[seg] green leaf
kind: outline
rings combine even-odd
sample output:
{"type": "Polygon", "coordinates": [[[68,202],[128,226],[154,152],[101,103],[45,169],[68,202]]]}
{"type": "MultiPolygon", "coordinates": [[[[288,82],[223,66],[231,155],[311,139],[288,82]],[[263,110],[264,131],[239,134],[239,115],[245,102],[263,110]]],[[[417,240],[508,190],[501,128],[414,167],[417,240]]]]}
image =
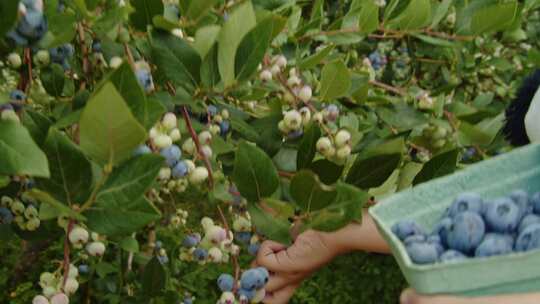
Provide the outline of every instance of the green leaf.
{"type": "Polygon", "coordinates": [[[244,1],[244,2],[236,6],[236,8],[230,12],[228,20],[224,24],[218,38],[218,62],[220,74],[225,86],[228,87],[235,83],[235,60],[238,47],[245,36],[249,31],[255,27],[256,23],[256,19],[251,2],[252,1],[244,1]]]}
{"type": "Polygon", "coordinates": [[[148,25],[152,25],[153,17],[156,15],[160,15],[164,12],[164,8],[162,0],[139,0],[129,3],[134,7],[136,11],[130,15],[130,20],[134,27],[139,31],[146,32],[148,25]]]}
{"type": "Polygon", "coordinates": [[[130,109],[134,116],[143,127],[148,130],[158,121],[165,110],[163,106],[157,101],[151,98],[147,98],[142,88],[139,84],[133,71],[130,65],[126,62],[118,68],[107,78],[112,83],[123,98],[130,109]]]}
{"type": "Polygon", "coordinates": [[[120,248],[128,252],[137,253],[139,252],[139,244],[136,239],[130,236],[130,237],[123,238],[119,243],[120,248]]]}
{"type": "Polygon", "coordinates": [[[231,124],[232,128],[234,131],[239,133],[246,139],[253,142],[257,142],[259,139],[259,135],[255,129],[243,120],[237,117],[233,116],[232,118],[231,116],[231,124]]]}
{"type": "MultiPolygon", "coordinates": [[[[61,13],[57,13],[56,11],[52,14],[47,14],[48,19],[49,31],[45,36],[39,43],[40,46],[44,48],[51,48],[56,47],[69,42],[73,40],[76,34],[76,28],[77,18],[76,14],[72,13],[68,11],[61,13]],[[55,22],[51,22],[52,19],[55,22]]],[[[54,5],[49,3],[46,5],[54,5]]]]}
{"type": "Polygon", "coordinates": [[[400,173],[398,183],[398,189],[399,191],[407,188],[411,186],[416,176],[421,170],[423,168],[423,164],[418,163],[414,162],[408,162],[400,171],[400,173]]]}
{"type": "Polygon", "coordinates": [[[37,112],[30,110],[25,110],[25,115],[22,116],[22,120],[23,124],[27,129],[34,140],[38,145],[42,145],[46,138],[48,134],[49,129],[51,125],[51,121],[45,116],[37,112]]]}
{"type": "Polygon", "coordinates": [[[326,184],[332,184],[336,182],[341,176],[344,169],[344,167],[336,164],[328,160],[324,159],[319,159],[311,164],[310,169],[315,173],[316,173],[321,181],[326,184]]]}
{"type": "Polygon", "coordinates": [[[277,171],[272,162],[271,158],[267,156],[265,152],[258,148],[246,142],[241,142],[238,147],[234,165],[233,180],[239,191],[247,200],[253,202],[260,201],[261,198],[271,196],[277,189],[279,185],[279,180],[277,171]]]}
{"type": "Polygon", "coordinates": [[[14,26],[18,16],[18,12],[19,0],[12,0],[8,1],[1,1],[0,4],[0,37],[4,37],[5,34],[14,26]]]}
{"type": "Polygon", "coordinates": [[[195,20],[195,21],[202,17],[215,5],[220,1],[217,0],[194,0],[196,1],[191,1],[191,3],[186,13],[186,16],[190,19],[195,20]]]}
{"type": "Polygon", "coordinates": [[[290,225],[287,219],[282,218],[277,216],[273,213],[271,214],[265,211],[255,204],[248,204],[248,211],[251,217],[253,223],[258,233],[263,235],[270,239],[274,240],[283,244],[287,244],[291,243],[291,237],[289,231],[290,225]]]}
{"type": "Polygon", "coordinates": [[[435,4],[433,8],[433,17],[432,21],[430,25],[430,28],[435,28],[443,19],[447,14],[449,10],[454,1],[455,0],[443,0],[442,2],[438,3],[435,4]]]}
{"type": "Polygon", "coordinates": [[[46,204],[53,208],[58,215],[63,215],[81,221],[86,221],[86,218],[82,215],[76,212],[69,207],[63,203],[56,200],[49,194],[45,192],[41,191],[37,189],[32,189],[26,193],[31,197],[35,199],[43,204],[46,204]]]}
{"type": "Polygon", "coordinates": [[[91,189],[92,181],[92,171],[90,163],[77,145],[72,142],[66,135],[55,129],[51,128],[44,144],[43,149],[48,159],[50,170],[50,179],[37,179],[36,181],[39,188],[49,193],[59,201],[68,203],[68,205],[75,203],[82,204],[88,197],[91,189]]]}
{"type": "Polygon", "coordinates": [[[303,211],[308,212],[319,210],[328,206],[335,200],[337,193],[333,188],[321,183],[316,175],[310,171],[304,170],[299,172],[292,178],[290,186],[290,194],[297,204],[303,211]]]}
{"type": "Polygon", "coordinates": [[[122,97],[112,83],[108,82],[101,87],[91,98],[83,111],[80,121],[80,145],[83,151],[94,160],[102,165],[107,164],[117,164],[131,156],[134,149],[145,140],[146,136],[145,130],[137,121],[122,97]]]}
{"type": "Polygon", "coordinates": [[[46,156],[39,148],[33,140],[28,131],[22,124],[10,121],[0,120],[0,174],[5,175],[28,175],[38,177],[50,177],[48,162],[46,156]]]}
{"type": "Polygon", "coordinates": [[[374,1],[356,0],[351,3],[350,10],[344,18],[341,27],[343,29],[354,29],[358,28],[360,33],[368,34],[374,31],[378,28],[379,24],[379,7],[376,6],[374,1]]]}
{"type": "Polygon", "coordinates": [[[251,78],[262,61],[272,41],[275,37],[283,28],[285,26],[286,20],[277,16],[271,15],[260,22],[245,36],[239,45],[236,55],[235,64],[235,74],[237,79],[241,81],[251,78]]]}
{"type": "Polygon", "coordinates": [[[40,71],[40,78],[44,88],[48,94],[52,96],[57,97],[61,96],[64,88],[65,80],[64,69],[59,64],[53,63],[48,67],[40,71]]]}
{"type": "Polygon", "coordinates": [[[480,34],[493,31],[500,31],[509,28],[513,23],[518,14],[518,10],[519,6],[517,1],[510,1],[504,2],[494,1],[492,5],[487,6],[480,9],[473,14],[471,21],[470,30],[475,34],[480,34]]]}
{"type": "Polygon", "coordinates": [[[317,124],[312,124],[305,133],[300,143],[298,150],[297,161],[296,159],[298,169],[308,168],[311,164],[316,154],[316,144],[318,140],[321,136],[321,131],[317,124]]]}
{"type": "Polygon", "coordinates": [[[451,41],[434,37],[421,34],[412,34],[412,36],[413,36],[424,42],[437,46],[444,47],[448,47],[452,48],[457,46],[459,45],[451,41]]]}
{"type": "Polygon", "coordinates": [[[427,121],[426,117],[420,112],[416,110],[412,107],[406,104],[402,103],[398,103],[393,106],[393,109],[387,108],[378,108],[376,111],[377,113],[384,122],[395,128],[398,132],[407,131],[426,123],[427,121]]]}
{"type": "Polygon", "coordinates": [[[152,48],[152,56],[154,63],[158,69],[156,76],[157,80],[162,83],[166,83],[169,81],[176,86],[180,86],[190,92],[194,90],[195,80],[187,68],[174,54],[170,49],[154,45],[152,48]]]}
{"type": "Polygon", "coordinates": [[[418,29],[425,26],[431,22],[431,12],[432,14],[431,5],[431,0],[410,0],[406,8],[397,15],[397,17],[393,18],[386,23],[390,26],[402,30],[411,30],[418,29]]]}
{"type": "Polygon", "coordinates": [[[331,100],[340,97],[344,96],[348,91],[351,85],[351,77],[350,72],[345,64],[340,60],[336,60],[324,66],[321,73],[321,82],[320,95],[323,100],[331,100]]]}
{"type": "Polygon", "coordinates": [[[141,280],[143,293],[148,297],[152,298],[160,295],[164,289],[166,285],[167,279],[167,274],[163,266],[159,261],[157,257],[153,257],[146,265],[143,271],[141,280]]]}
{"type": "Polygon", "coordinates": [[[331,52],[335,47],[336,46],[330,45],[324,48],[318,52],[308,57],[301,60],[299,64],[299,68],[303,70],[307,70],[312,68],[316,66],[322,62],[331,52]]]}
{"type": "Polygon", "coordinates": [[[221,28],[219,25],[208,25],[198,29],[195,35],[195,40],[193,44],[193,48],[198,52],[201,58],[205,58],[216,42],[220,32],[221,28]]]}
{"type": "Polygon", "coordinates": [[[470,124],[466,122],[461,122],[459,126],[458,135],[458,141],[462,146],[480,145],[484,146],[490,144],[494,137],[495,136],[491,136],[476,126],[470,124]]]}
{"type": "Polygon", "coordinates": [[[218,51],[217,46],[214,46],[209,52],[204,59],[202,63],[200,73],[201,77],[201,81],[204,86],[208,88],[213,88],[219,83],[220,79],[218,63],[217,55],[218,57],[218,51]]]}
{"type": "Polygon", "coordinates": [[[195,49],[183,39],[181,39],[169,33],[161,31],[154,31],[152,37],[152,44],[158,47],[168,49],[175,56],[177,60],[189,73],[194,83],[198,83],[200,79],[200,75],[201,57],[195,49]]]}
{"type": "Polygon", "coordinates": [[[350,170],[346,180],[347,182],[363,189],[367,189],[377,187],[384,183],[398,167],[401,161],[401,153],[397,154],[388,154],[378,155],[363,159],[357,159],[350,170]]]}
{"type": "Polygon", "coordinates": [[[118,272],[118,268],[113,265],[109,263],[105,262],[101,261],[103,262],[99,262],[95,267],[96,267],[96,272],[100,278],[104,278],[108,276],[106,275],[112,274],[118,272]]]}
{"type": "Polygon", "coordinates": [[[459,149],[455,149],[443,153],[436,156],[426,163],[423,168],[418,174],[413,181],[413,185],[417,185],[424,182],[440,177],[453,173],[456,169],[456,165],[458,160],[459,154],[459,149]]]}

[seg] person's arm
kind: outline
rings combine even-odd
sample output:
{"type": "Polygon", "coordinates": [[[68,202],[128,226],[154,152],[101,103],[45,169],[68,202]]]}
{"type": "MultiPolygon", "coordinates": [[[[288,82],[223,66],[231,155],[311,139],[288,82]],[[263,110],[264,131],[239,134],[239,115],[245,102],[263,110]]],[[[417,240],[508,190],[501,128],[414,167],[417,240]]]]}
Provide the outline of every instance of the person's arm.
{"type": "Polygon", "coordinates": [[[540,303],[540,293],[507,295],[471,298],[455,297],[441,295],[433,296],[425,296],[417,294],[414,290],[408,289],[402,293],[400,300],[400,304],[536,304],[540,303]]]}

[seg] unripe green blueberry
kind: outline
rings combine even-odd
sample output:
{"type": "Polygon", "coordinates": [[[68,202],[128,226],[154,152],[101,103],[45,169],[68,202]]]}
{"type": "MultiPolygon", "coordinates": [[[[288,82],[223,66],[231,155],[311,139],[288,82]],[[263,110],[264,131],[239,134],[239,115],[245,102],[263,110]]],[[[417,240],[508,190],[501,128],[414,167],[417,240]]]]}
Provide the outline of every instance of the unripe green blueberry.
{"type": "Polygon", "coordinates": [[[295,76],[299,76],[298,75],[297,69],[293,67],[293,69],[292,67],[289,71],[289,77],[295,76]]]}
{"type": "Polygon", "coordinates": [[[32,301],[32,304],[49,304],[49,300],[47,298],[42,295],[38,295],[34,297],[32,301]]]}
{"type": "Polygon", "coordinates": [[[333,146],[331,147],[323,153],[322,154],[328,159],[329,159],[333,158],[336,154],[336,150],[333,146]]]}
{"type": "Polygon", "coordinates": [[[317,141],[316,146],[318,152],[324,155],[327,151],[333,148],[333,146],[331,140],[327,137],[322,137],[317,141]]]}
{"type": "Polygon", "coordinates": [[[231,292],[223,292],[220,298],[219,303],[220,304],[232,304],[236,303],[236,299],[234,294],[231,292]]]}
{"type": "Polygon", "coordinates": [[[285,113],[283,120],[286,126],[291,130],[298,130],[302,125],[302,117],[298,111],[296,110],[292,110],[285,113]]]}
{"type": "Polygon", "coordinates": [[[88,244],[87,243],[86,250],[90,256],[103,256],[104,253],[106,248],[105,249],[105,245],[101,242],[92,242],[88,244]]]}
{"type": "Polygon", "coordinates": [[[221,250],[220,249],[216,247],[212,247],[208,252],[208,256],[209,260],[216,263],[220,263],[221,262],[223,258],[223,254],[221,250]]]}
{"type": "Polygon", "coordinates": [[[8,64],[11,67],[15,69],[16,69],[20,68],[22,64],[22,60],[21,56],[17,53],[10,53],[7,58],[8,64]]]}
{"type": "Polygon", "coordinates": [[[89,234],[87,230],[79,226],[75,226],[70,232],[68,236],[69,240],[72,244],[83,244],[87,242],[89,238],[89,234]]]}
{"type": "Polygon", "coordinates": [[[186,153],[192,155],[195,153],[196,147],[194,141],[193,142],[192,138],[188,138],[182,145],[182,150],[186,153]]]}
{"type": "Polygon", "coordinates": [[[101,238],[99,234],[95,232],[92,232],[91,231],[90,236],[93,241],[99,241],[101,238]]]}
{"type": "Polygon", "coordinates": [[[23,214],[25,210],[25,206],[24,205],[21,201],[17,200],[12,204],[11,209],[11,211],[16,215],[21,215],[23,214]]]}
{"type": "Polygon", "coordinates": [[[161,149],[171,146],[173,142],[172,141],[171,137],[168,137],[170,136],[164,134],[160,134],[154,139],[154,143],[156,146],[157,147],[161,149]]]}
{"type": "Polygon", "coordinates": [[[171,30],[171,34],[179,38],[184,38],[184,34],[182,30],[183,29],[177,28],[171,30]]]}
{"type": "Polygon", "coordinates": [[[324,117],[323,119],[323,114],[320,112],[318,112],[313,115],[313,120],[318,123],[323,123],[324,117]]]}
{"type": "Polygon", "coordinates": [[[215,225],[207,229],[206,233],[205,237],[206,237],[214,244],[219,244],[224,240],[226,239],[227,235],[225,229],[219,226],[215,225]]]}
{"type": "Polygon", "coordinates": [[[38,210],[33,206],[31,205],[27,207],[24,213],[24,214],[27,219],[30,219],[38,216],[38,210]]]}
{"type": "Polygon", "coordinates": [[[169,136],[173,142],[179,141],[181,138],[181,133],[179,129],[178,128],[174,128],[174,129],[170,131],[169,136]]]}
{"type": "Polygon", "coordinates": [[[169,180],[171,177],[171,173],[172,173],[170,168],[168,167],[164,167],[162,168],[161,168],[158,175],[158,179],[163,180],[169,180]]]}
{"type": "Polygon", "coordinates": [[[336,157],[341,160],[344,160],[350,156],[351,152],[351,147],[347,145],[340,148],[336,151],[336,157]]]}
{"type": "Polygon", "coordinates": [[[223,121],[223,116],[222,116],[219,114],[218,114],[213,117],[213,121],[219,124],[220,123],[223,121]]]}
{"type": "Polygon", "coordinates": [[[115,56],[111,58],[109,63],[109,67],[113,69],[116,69],[122,65],[123,61],[123,59],[121,57],[115,56]]]}
{"type": "Polygon", "coordinates": [[[283,68],[286,67],[287,63],[287,60],[285,56],[281,55],[274,57],[274,62],[279,68],[283,68]]]}
{"type": "Polygon", "coordinates": [[[251,231],[251,222],[246,218],[242,216],[238,217],[233,221],[233,230],[237,231],[238,232],[244,232],[251,231]]]}
{"type": "Polygon", "coordinates": [[[64,289],[64,291],[67,295],[71,295],[75,293],[78,289],[79,288],[79,284],[77,280],[75,278],[71,278],[71,277],[67,279],[63,289],[64,289]]]}
{"type": "Polygon", "coordinates": [[[63,293],[58,293],[51,298],[50,303],[51,304],[69,304],[69,300],[68,296],[63,293]]]}
{"type": "Polygon", "coordinates": [[[201,224],[204,230],[207,231],[212,227],[214,226],[214,223],[212,219],[208,217],[203,217],[201,220],[201,224]]]}
{"type": "Polygon", "coordinates": [[[301,80],[296,76],[290,76],[287,81],[287,85],[291,87],[297,86],[301,84],[301,80]]]}
{"type": "Polygon", "coordinates": [[[220,133],[221,130],[219,126],[215,124],[212,124],[209,128],[209,130],[212,135],[216,135],[220,133]]]}
{"type": "Polygon", "coordinates": [[[213,152],[210,146],[209,145],[205,145],[201,147],[201,151],[202,155],[203,155],[207,158],[211,158],[213,154],[213,152]]]}
{"type": "Polygon", "coordinates": [[[185,162],[188,168],[188,173],[193,172],[195,170],[196,166],[194,162],[190,160],[185,160],[185,162]]]}
{"type": "Polygon", "coordinates": [[[273,77],[272,72],[268,70],[263,70],[260,74],[259,78],[263,81],[271,81],[273,77]]]}
{"type": "Polygon", "coordinates": [[[170,219],[170,223],[173,227],[177,227],[182,223],[182,219],[178,216],[172,216],[170,219]]]}
{"type": "Polygon", "coordinates": [[[312,97],[312,89],[310,86],[306,85],[301,88],[299,93],[298,95],[299,99],[303,101],[304,102],[309,102],[312,97]]]}
{"type": "Polygon", "coordinates": [[[40,225],[40,221],[39,218],[31,218],[26,224],[26,229],[29,231],[34,231],[38,229],[40,225]]]}
{"type": "Polygon", "coordinates": [[[277,76],[281,72],[281,68],[277,65],[273,65],[270,70],[271,73],[273,77],[277,76]]]}
{"type": "Polygon", "coordinates": [[[223,109],[221,112],[221,117],[222,115],[223,119],[228,120],[230,118],[230,114],[228,110],[227,109],[223,109]]]}
{"type": "Polygon", "coordinates": [[[286,134],[289,133],[290,129],[289,128],[286,124],[284,120],[281,120],[278,124],[278,128],[281,132],[286,134]]]}
{"type": "Polygon", "coordinates": [[[14,110],[5,110],[1,112],[1,119],[7,121],[12,121],[18,123],[20,123],[20,120],[18,116],[14,110]]]}
{"type": "Polygon", "coordinates": [[[441,127],[437,127],[432,135],[434,139],[442,139],[446,137],[448,132],[447,131],[445,128],[441,127]]]}
{"type": "Polygon", "coordinates": [[[78,268],[74,265],[72,264],[70,264],[69,268],[68,277],[73,278],[77,278],[79,274],[78,268]]]}
{"type": "Polygon", "coordinates": [[[432,142],[432,144],[433,148],[437,148],[435,149],[441,148],[446,144],[446,140],[444,139],[439,139],[432,142]]]}
{"type": "Polygon", "coordinates": [[[198,137],[200,143],[204,145],[210,143],[212,139],[212,134],[208,131],[204,131],[200,133],[198,137]]]}
{"type": "Polygon", "coordinates": [[[43,67],[48,66],[50,63],[50,55],[49,51],[45,50],[39,50],[36,54],[34,58],[34,63],[35,61],[36,65],[43,67]]]}
{"type": "Polygon", "coordinates": [[[311,120],[311,112],[309,108],[308,107],[304,107],[299,110],[299,111],[302,117],[302,122],[304,126],[309,124],[311,120]]]}
{"type": "Polygon", "coordinates": [[[1,205],[6,207],[10,208],[13,203],[13,199],[10,197],[6,196],[2,196],[0,200],[1,205]]]}
{"type": "Polygon", "coordinates": [[[42,291],[43,295],[48,298],[52,298],[53,296],[57,294],[58,290],[55,287],[51,286],[47,286],[42,289],[42,291]]]}
{"type": "Polygon", "coordinates": [[[177,127],[177,118],[175,114],[170,112],[165,114],[162,120],[162,124],[167,130],[171,130],[177,127]]]}
{"type": "Polygon", "coordinates": [[[43,272],[40,276],[40,285],[43,287],[47,286],[51,286],[55,284],[56,279],[55,275],[49,272],[43,272]]]}
{"type": "Polygon", "coordinates": [[[335,143],[337,148],[340,148],[350,144],[351,139],[351,135],[349,131],[345,130],[339,130],[335,137],[335,143]]]}
{"type": "Polygon", "coordinates": [[[208,170],[204,167],[196,167],[189,175],[189,182],[192,184],[197,185],[202,183],[207,179],[209,175],[208,170]]]}

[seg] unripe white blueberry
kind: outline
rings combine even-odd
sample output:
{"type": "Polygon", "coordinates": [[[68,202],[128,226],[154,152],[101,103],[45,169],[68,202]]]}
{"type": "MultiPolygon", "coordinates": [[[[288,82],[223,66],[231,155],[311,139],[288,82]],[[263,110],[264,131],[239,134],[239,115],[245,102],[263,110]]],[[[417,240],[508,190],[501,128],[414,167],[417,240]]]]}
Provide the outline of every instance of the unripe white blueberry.
{"type": "Polygon", "coordinates": [[[27,9],[25,5],[21,2],[22,3],[19,3],[18,7],[18,11],[21,16],[22,16],[26,15],[27,11],[27,9]]]}
{"type": "Polygon", "coordinates": [[[35,63],[38,65],[42,66],[46,66],[50,64],[50,55],[49,51],[45,50],[39,50],[36,54],[34,58],[35,63]]]}
{"type": "Polygon", "coordinates": [[[89,243],[86,247],[86,251],[92,256],[101,256],[104,254],[105,250],[106,249],[104,244],[101,242],[91,242],[93,243],[89,243]]]}
{"type": "Polygon", "coordinates": [[[176,29],[171,30],[172,35],[173,35],[179,38],[183,38],[184,37],[184,33],[183,33],[182,29],[178,28],[174,28],[176,29]]]}
{"type": "Polygon", "coordinates": [[[331,140],[327,137],[322,137],[317,141],[316,146],[317,150],[322,154],[325,154],[329,149],[333,148],[331,140]]]}
{"type": "Polygon", "coordinates": [[[0,116],[2,120],[11,121],[18,123],[20,123],[20,120],[18,116],[15,111],[10,109],[11,110],[5,110],[1,112],[1,116],[0,116]]]}
{"type": "Polygon", "coordinates": [[[318,123],[323,123],[323,116],[321,112],[318,112],[313,115],[313,120],[317,122],[318,123]]]}
{"type": "Polygon", "coordinates": [[[151,140],[152,138],[152,140],[156,138],[161,134],[156,127],[152,127],[149,131],[149,136],[151,140]]]}
{"type": "Polygon", "coordinates": [[[306,85],[300,89],[300,90],[298,94],[299,99],[303,101],[304,102],[309,102],[312,97],[312,89],[310,86],[306,85]]]}
{"type": "Polygon", "coordinates": [[[179,129],[178,128],[174,128],[169,134],[169,136],[173,142],[175,142],[181,139],[181,133],[179,129]]]}
{"type": "Polygon", "coordinates": [[[220,249],[216,247],[212,247],[208,252],[208,256],[210,260],[216,263],[217,263],[221,262],[223,258],[223,254],[221,250],[220,249]]]}
{"type": "Polygon", "coordinates": [[[329,159],[335,156],[336,154],[336,149],[332,146],[331,148],[327,150],[323,153],[322,154],[328,159],[329,159]]]}
{"type": "Polygon", "coordinates": [[[55,287],[51,286],[47,286],[42,289],[42,291],[43,295],[48,298],[50,298],[54,296],[58,291],[55,287]]]}
{"type": "Polygon", "coordinates": [[[223,109],[221,112],[221,116],[226,120],[230,118],[230,114],[228,110],[227,109],[223,109]]]}
{"type": "Polygon", "coordinates": [[[170,219],[170,223],[173,227],[177,227],[178,226],[182,223],[182,219],[178,216],[172,216],[170,219]]]}
{"type": "Polygon", "coordinates": [[[234,304],[235,302],[235,297],[233,293],[231,292],[223,292],[220,298],[220,300],[219,304],[234,304]]]}
{"type": "Polygon", "coordinates": [[[208,170],[204,167],[196,167],[189,175],[189,182],[193,184],[197,185],[202,183],[208,178],[209,174],[208,170]]]}
{"type": "Polygon", "coordinates": [[[280,73],[281,72],[281,68],[277,65],[273,65],[270,70],[271,73],[273,77],[274,77],[280,73]]]}
{"type": "Polygon", "coordinates": [[[40,285],[45,286],[49,286],[53,285],[56,279],[56,278],[53,273],[47,272],[43,272],[40,276],[40,285]]]}
{"type": "Polygon", "coordinates": [[[286,112],[283,119],[287,127],[292,130],[296,130],[300,128],[302,124],[302,117],[299,112],[295,110],[291,110],[291,111],[286,112]]]}
{"type": "Polygon", "coordinates": [[[292,86],[290,87],[296,86],[301,84],[301,80],[296,76],[291,76],[287,81],[288,86],[292,86]]]}
{"type": "Polygon", "coordinates": [[[27,207],[24,213],[24,214],[27,219],[30,219],[38,216],[38,210],[33,206],[31,205],[27,207]]]}
{"type": "Polygon", "coordinates": [[[10,53],[7,58],[9,66],[15,69],[16,69],[20,68],[22,64],[22,60],[21,56],[17,53],[10,53]]]}
{"type": "Polygon", "coordinates": [[[220,244],[220,243],[227,238],[226,230],[219,226],[215,225],[214,226],[209,228],[206,232],[207,237],[208,237],[213,244],[220,244]]]}
{"type": "Polygon", "coordinates": [[[177,127],[177,118],[175,114],[170,112],[165,114],[162,120],[162,124],[167,130],[171,130],[177,127]]]}
{"type": "Polygon", "coordinates": [[[240,247],[238,245],[234,244],[233,243],[230,250],[230,254],[234,256],[238,256],[240,252],[240,247]]]}
{"type": "Polygon", "coordinates": [[[299,110],[299,111],[302,117],[302,121],[303,125],[306,125],[310,123],[311,119],[311,112],[309,108],[308,107],[304,107],[299,110]]]}
{"type": "Polygon", "coordinates": [[[209,128],[209,130],[212,135],[216,135],[220,133],[221,132],[221,128],[217,125],[216,124],[212,124],[209,128]]]}
{"type": "Polygon", "coordinates": [[[83,244],[87,242],[89,238],[89,234],[87,230],[79,226],[75,226],[70,232],[68,236],[69,240],[72,244],[83,244]]]}
{"type": "Polygon", "coordinates": [[[211,158],[213,154],[211,147],[207,145],[205,145],[201,147],[201,153],[207,158],[211,158]]]}
{"type": "Polygon", "coordinates": [[[58,293],[51,298],[50,303],[51,304],[69,304],[69,300],[68,296],[63,293],[58,293]]]}
{"type": "Polygon", "coordinates": [[[204,230],[207,231],[212,227],[214,226],[214,223],[212,219],[208,217],[203,217],[201,220],[201,224],[204,230]]]}
{"type": "Polygon", "coordinates": [[[49,300],[47,298],[42,295],[38,295],[34,297],[32,301],[32,304],[49,304],[49,300]]]}
{"type": "Polygon", "coordinates": [[[72,264],[70,264],[69,268],[68,277],[73,278],[74,278],[78,277],[79,273],[78,268],[72,264]]]}
{"type": "Polygon", "coordinates": [[[171,146],[173,142],[172,141],[171,137],[168,137],[170,136],[164,134],[160,134],[154,139],[154,143],[156,146],[157,147],[161,149],[171,146]]]}
{"type": "Polygon", "coordinates": [[[167,180],[171,178],[171,169],[168,167],[164,167],[162,168],[161,168],[158,175],[158,179],[163,180],[167,180]]]}
{"type": "Polygon", "coordinates": [[[17,200],[15,200],[15,201],[11,206],[11,210],[15,215],[19,215],[23,214],[25,210],[25,206],[24,205],[21,201],[17,200]]]}
{"type": "Polygon", "coordinates": [[[284,120],[281,120],[278,124],[278,128],[281,132],[286,134],[289,133],[290,130],[288,126],[286,125],[284,120]]]}
{"type": "Polygon", "coordinates": [[[123,61],[123,59],[117,56],[115,56],[110,59],[109,65],[112,69],[116,69],[122,65],[123,61]]]}
{"type": "Polygon", "coordinates": [[[194,142],[192,138],[188,138],[182,145],[182,150],[186,153],[191,155],[195,153],[196,147],[194,142]]]}
{"type": "Polygon", "coordinates": [[[65,293],[68,295],[72,295],[73,294],[78,290],[79,286],[79,285],[78,281],[74,278],[68,278],[66,281],[64,288],[63,288],[65,293]]]}
{"type": "Polygon", "coordinates": [[[100,241],[101,239],[101,238],[99,234],[95,232],[91,232],[90,235],[91,239],[94,241],[100,241]]]}
{"type": "Polygon", "coordinates": [[[204,131],[200,133],[198,137],[201,144],[205,145],[210,143],[212,139],[212,134],[208,131],[204,131]]]}
{"type": "Polygon", "coordinates": [[[259,76],[262,81],[271,81],[273,77],[272,72],[268,70],[263,70],[260,74],[260,76],[259,76]]]}
{"type": "Polygon", "coordinates": [[[275,58],[275,66],[276,64],[279,68],[283,68],[286,67],[287,63],[287,60],[285,56],[281,55],[280,55],[276,57],[275,58]]]}
{"type": "Polygon", "coordinates": [[[40,219],[36,217],[29,220],[26,224],[26,229],[29,231],[34,231],[38,229],[40,225],[40,219]]]}
{"type": "Polygon", "coordinates": [[[260,288],[262,289],[257,290],[255,294],[255,295],[251,301],[251,303],[259,303],[263,301],[266,295],[266,293],[265,288],[260,288]]]}
{"type": "Polygon", "coordinates": [[[297,71],[297,69],[295,68],[291,68],[289,71],[289,75],[290,77],[297,76],[298,76],[297,71]]]}
{"type": "Polygon", "coordinates": [[[196,167],[195,163],[191,160],[184,160],[186,165],[187,165],[188,169],[188,173],[190,173],[194,171],[196,167]]]}
{"type": "Polygon", "coordinates": [[[6,196],[2,196],[0,201],[1,205],[6,207],[10,208],[13,203],[13,199],[10,197],[6,196]]]}
{"type": "Polygon", "coordinates": [[[335,143],[337,148],[340,148],[346,145],[348,145],[350,144],[351,136],[350,132],[346,130],[339,130],[335,137],[335,143]]]}
{"type": "Polygon", "coordinates": [[[342,147],[337,150],[336,155],[337,158],[342,160],[345,159],[350,156],[351,152],[351,147],[347,145],[342,147]]]}
{"type": "Polygon", "coordinates": [[[233,229],[238,232],[246,232],[251,230],[251,223],[247,218],[243,217],[239,217],[235,219],[233,223],[233,229]]]}

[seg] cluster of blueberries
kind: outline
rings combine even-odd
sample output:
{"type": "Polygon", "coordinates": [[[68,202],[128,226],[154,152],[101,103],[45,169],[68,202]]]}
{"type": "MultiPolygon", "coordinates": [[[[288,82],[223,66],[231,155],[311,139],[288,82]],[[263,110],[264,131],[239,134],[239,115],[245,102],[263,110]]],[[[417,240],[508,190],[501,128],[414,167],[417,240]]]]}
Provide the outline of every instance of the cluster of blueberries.
{"type": "Polygon", "coordinates": [[[43,12],[43,0],[22,0],[19,5],[19,11],[20,17],[15,27],[8,32],[7,36],[15,42],[19,46],[27,46],[32,45],[41,40],[48,30],[48,24],[45,16],[43,12]]]}
{"type": "Polygon", "coordinates": [[[375,51],[368,55],[368,58],[372,66],[375,70],[379,70],[384,67],[387,63],[387,59],[386,56],[382,55],[377,51],[375,51]]]}
{"type": "Polygon", "coordinates": [[[407,252],[414,263],[421,264],[427,264],[460,260],[477,257],[486,257],[540,249],[540,192],[530,196],[526,191],[516,190],[506,197],[502,197],[491,200],[484,200],[476,193],[464,193],[459,195],[445,212],[431,233],[427,233],[422,227],[412,220],[404,220],[392,225],[392,231],[405,245],[407,252]]]}
{"type": "Polygon", "coordinates": [[[75,52],[74,46],[71,44],[67,43],[54,48],[49,49],[50,58],[52,62],[61,65],[66,71],[70,69],[69,59],[73,57],[75,52]]]}
{"type": "Polygon", "coordinates": [[[238,231],[234,233],[234,235],[235,239],[239,241],[240,243],[248,245],[247,246],[247,250],[250,255],[255,256],[256,256],[260,248],[260,243],[256,242],[252,242],[252,233],[250,232],[242,231],[238,231]]]}
{"type": "Polygon", "coordinates": [[[220,113],[217,107],[213,105],[208,105],[207,110],[208,115],[204,115],[200,117],[202,122],[206,122],[208,121],[208,117],[209,115],[211,119],[212,118],[215,123],[219,126],[219,132],[222,137],[226,136],[230,130],[231,125],[229,120],[228,119],[228,115],[225,115],[227,117],[223,117],[224,115],[220,114],[220,113]]]}
{"type": "MultiPolygon", "coordinates": [[[[249,302],[254,301],[258,302],[261,300],[256,299],[257,293],[264,294],[264,288],[269,279],[269,273],[267,269],[263,267],[257,267],[245,271],[241,276],[237,292],[237,294],[241,302],[246,298],[249,302]]],[[[217,285],[222,292],[227,293],[233,292],[235,286],[235,280],[233,276],[225,273],[220,275],[217,281],[217,285]]]]}

